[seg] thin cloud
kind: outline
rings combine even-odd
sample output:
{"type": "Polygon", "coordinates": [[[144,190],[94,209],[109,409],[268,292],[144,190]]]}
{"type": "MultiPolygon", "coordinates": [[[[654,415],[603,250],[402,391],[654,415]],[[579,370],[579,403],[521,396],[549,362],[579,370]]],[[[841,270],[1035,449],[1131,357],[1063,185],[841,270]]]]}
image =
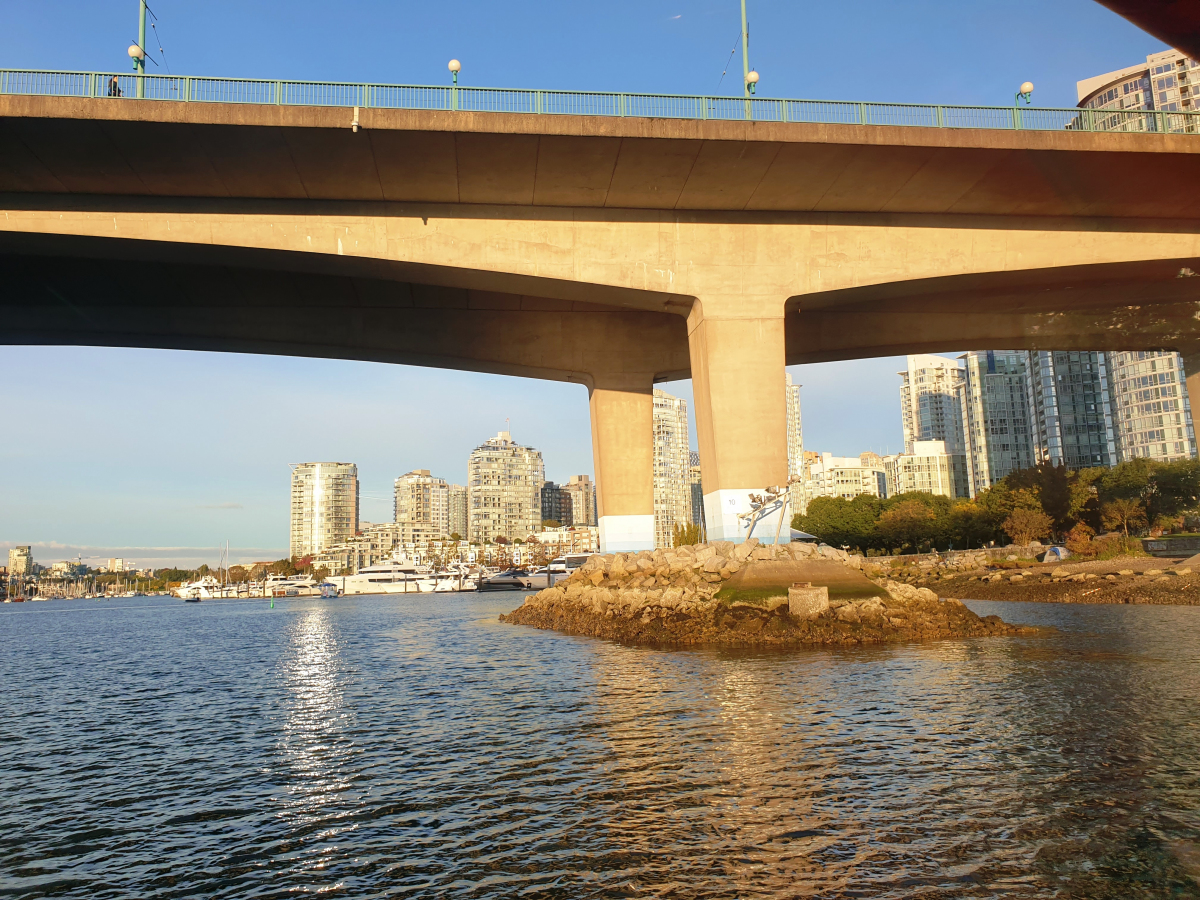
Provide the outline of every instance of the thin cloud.
{"type": "Polygon", "coordinates": [[[228,502],[226,503],[207,505],[201,505],[196,508],[203,509],[214,509],[218,510],[235,509],[243,509],[243,504],[228,502]]]}

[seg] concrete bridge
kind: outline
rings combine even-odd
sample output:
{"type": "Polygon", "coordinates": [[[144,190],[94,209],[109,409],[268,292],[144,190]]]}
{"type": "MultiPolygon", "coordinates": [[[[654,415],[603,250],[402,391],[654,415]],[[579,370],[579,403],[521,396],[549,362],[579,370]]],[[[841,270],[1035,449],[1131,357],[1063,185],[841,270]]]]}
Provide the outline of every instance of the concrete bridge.
{"type": "Polygon", "coordinates": [[[652,389],[656,381],[692,377],[710,537],[739,540],[750,493],[787,480],[783,368],[788,364],[951,349],[1177,349],[1200,372],[1200,277],[1200,197],[1200,134],[1004,130],[207,103],[4,95],[0,105],[0,342],[203,349],[400,362],[578,382],[589,389],[602,540],[608,550],[652,546],[652,389]]]}

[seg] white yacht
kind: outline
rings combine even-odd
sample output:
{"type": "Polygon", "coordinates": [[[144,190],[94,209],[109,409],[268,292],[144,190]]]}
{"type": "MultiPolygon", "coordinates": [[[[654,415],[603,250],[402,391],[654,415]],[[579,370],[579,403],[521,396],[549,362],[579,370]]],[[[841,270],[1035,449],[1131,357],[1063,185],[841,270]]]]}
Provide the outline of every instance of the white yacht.
{"type": "Polygon", "coordinates": [[[195,600],[212,599],[219,595],[221,586],[217,579],[210,575],[206,575],[195,581],[185,583],[175,589],[175,593],[179,598],[187,600],[195,600]]]}
{"type": "Polygon", "coordinates": [[[437,590],[438,578],[423,567],[419,568],[407,560],[390,560],[361,569],[357,574],[346,576],[334,576],[327,579],[344,595],[364,594],[431,593],[437,590]]]}
{"type": "Polygon", "coordinates": [[[295,575],[291,576],[273,575],[268,575],[264,585],[264,596],[276,598],[283,597],[321,596],[323,597],[336,596],[336,592],[328,579],[323,583],[318,581],[311,575],[295,575]]]}
{"type": "Polygon", "coordinates": [[[458,564],[436,574],[435,592],[464,592],[477,590],[479,574],[474,573],[466,566],[458,564]]]}

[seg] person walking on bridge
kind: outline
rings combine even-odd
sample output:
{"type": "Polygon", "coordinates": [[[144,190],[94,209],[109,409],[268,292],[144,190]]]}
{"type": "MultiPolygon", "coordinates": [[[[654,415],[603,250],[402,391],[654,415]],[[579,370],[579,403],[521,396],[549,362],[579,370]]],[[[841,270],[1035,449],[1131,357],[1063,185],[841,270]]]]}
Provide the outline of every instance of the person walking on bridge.
{"type": "Polygon", "coordinates": [[[117,75],[113,75],[109,82],[108,93],[108,97],[120,97],[124,95],[119,85],[118,77],[117,75]]]}

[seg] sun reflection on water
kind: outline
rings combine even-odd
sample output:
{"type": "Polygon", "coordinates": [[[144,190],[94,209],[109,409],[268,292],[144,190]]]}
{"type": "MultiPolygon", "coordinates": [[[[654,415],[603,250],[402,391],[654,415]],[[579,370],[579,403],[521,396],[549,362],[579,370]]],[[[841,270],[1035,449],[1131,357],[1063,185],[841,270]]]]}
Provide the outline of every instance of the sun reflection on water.
{"type": "Polygon", "coordinates": [[[288,630],[289,650],[282,663],[287,713],[279,739],[279,749],[286,766],[284,809],[278,814],[289,822],[289,829],[307,832],[305,868],[321,869],[325,858],[335,851],[338,838],[349,826],[343,827],[337,822],[353,808],[351,793],[356,750],[352,734],[355,718],[353,708],[345,700],[347,677],[337,631],[325,609],[315,608],[305,611],[288,630]]]}

